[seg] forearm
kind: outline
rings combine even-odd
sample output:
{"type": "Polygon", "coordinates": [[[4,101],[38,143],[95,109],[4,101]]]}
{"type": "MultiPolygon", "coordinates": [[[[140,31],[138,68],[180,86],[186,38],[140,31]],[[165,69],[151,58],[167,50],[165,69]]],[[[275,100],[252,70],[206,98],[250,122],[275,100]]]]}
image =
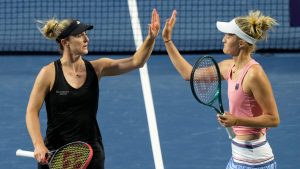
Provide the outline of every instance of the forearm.
{"type": "Polygon", "coordinates": [[[165,42],[165,46],[167,50],[167,52],[172,63],[176,69],[183,78],[183,79],[188,80],[190,79],[190,75],[192,70],[192,66],[187,62],[177,49],[172,40],[165,42]]]}
{"type": "Polygon", "coordinates": [[[153,50],[155,42],[155,38],[151,38],[148,36],[147,36],[143,43],[136,52],[133,56],[134,65],[136,65],[138,67],[144,67],[142,66],[146,63],[150,56],[153,50]]]}
{"type": "Polygon", "coordinates": [[[260,115],[262,116],[252,117],[237,117],[235,126],[239,126],[256,127],[262,128],[277,127],[279,124],[279,118],[275,116],[269,115],[260,115]]]}
{"type": "Polygon", "coordinates": [[[27,111],[26,116],[26,125],[34,146],[35,148],[38,145],[44,145],[43,138],[40,129],[40,124],[39,117],[33,113],[28,113],[27,111]]]}

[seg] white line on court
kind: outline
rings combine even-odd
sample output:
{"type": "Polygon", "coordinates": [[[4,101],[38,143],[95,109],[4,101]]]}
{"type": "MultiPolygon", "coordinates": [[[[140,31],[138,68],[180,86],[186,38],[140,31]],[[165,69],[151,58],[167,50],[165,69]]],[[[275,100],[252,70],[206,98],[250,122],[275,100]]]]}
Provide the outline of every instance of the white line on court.
{"type": "MultiPolygon", "coordinates": [[[[140,73],[140,77],[142,86],[145,105],[147,115],[148,123],[149,130],[153,154],[155,166],[156,169],[164,169],[164,168],[161,151],[159,137],[157,127],[155,112],[153,102],[151,89],[149,77],[148,73],[147,64],[146,64],[141,68],[139,69],[140,73]]],[[[128,5],[131,18],[131,22],[134,38],[136,49],[136,50],[142,45],[143,41],[142,33],[139,20],[136,0],[128,0],[128,5]]]]}

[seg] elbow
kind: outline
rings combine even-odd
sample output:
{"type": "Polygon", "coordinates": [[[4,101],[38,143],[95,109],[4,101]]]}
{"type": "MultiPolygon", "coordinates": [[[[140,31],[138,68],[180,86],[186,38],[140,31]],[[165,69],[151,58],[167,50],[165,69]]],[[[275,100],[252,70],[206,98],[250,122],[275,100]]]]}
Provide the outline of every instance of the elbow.
{"type": "Polygon", "coordinates": [[[142,68],[145,64],[145,62],[140,62],[142,63],[135,63],[134,65],[135,69],[137,69],[142,68]]]}
{"type": "Polygon", "coordinates": [[[181,75],[185,81],[190,81],[191,76],[190,78],[190,72],[182,72],[181,75]]]}
{"type": "Polygon", "coordinates": [[[142,63],[137,64],[137,68],[141,68],[144,67],[145,63],[146,65],[146,62],[142,62],[142,63]]]}
{"type": "Polygon", "coordinates": [[[185,75],[182,76],[185,81],[190,81],[190,77],[188,76],[183,76],[185,75]]]}
{"type": "Polygon", "coordinates": [[[280,123],[280,118],[279,117],[275,119],[274,122],[274,127],[278,127],[280,123]]]}
{"type": "Polygon", "coordinates": [[[146,64],[146,60],[143,60],[132,58],[133,59],[132,63],[133,61],[133,67],[136,69],[141,68],[146,64]]]}
{"type": "Polygon", "coordinates": [[[272,122],[270,126],[271,127],[278,127],[280,123],[280,118],[278,117],[274,117],[272,120],[272,122]]]}

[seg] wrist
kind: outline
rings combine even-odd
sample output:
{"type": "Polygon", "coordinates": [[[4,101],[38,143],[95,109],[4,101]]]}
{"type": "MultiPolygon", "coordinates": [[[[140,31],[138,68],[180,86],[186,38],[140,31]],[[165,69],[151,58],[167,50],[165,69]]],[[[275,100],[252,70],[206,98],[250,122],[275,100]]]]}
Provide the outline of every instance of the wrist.
{"type": "Polygon", "coordinates": [[[38,141],[33,141],[33,145],[34,147],[44,145],[44,142],[41,140],[36,140],[38,141]]]}
{"type": "Polygon", "coordinates": [[[164,43],[168,43],[172,41],[172,39],[167,39],[169,40],[164,40],[164,43]]]}
{"type": "Polygon", "coordinates": [[[155,38],[151,37],[152,36],[147,36],[144,41],[145,42],[149,44],[150,43],[151,44],[155,42],[155,38]]]}
{"type": "Polygon", "coordinates": [[[235,126],[239,125],[238,124],[238,119],[236,117],[234,125],[235,126]]]}

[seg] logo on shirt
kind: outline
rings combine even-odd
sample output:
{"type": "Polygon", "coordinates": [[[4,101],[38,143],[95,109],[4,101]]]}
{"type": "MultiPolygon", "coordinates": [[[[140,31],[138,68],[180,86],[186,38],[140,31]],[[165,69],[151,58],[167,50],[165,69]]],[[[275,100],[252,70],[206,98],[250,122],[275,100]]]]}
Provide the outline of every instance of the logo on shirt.
{"type": "Polygon", "coordinates": [[[68,95],[69,91],[68,90],[62,91],[64,90],[60,91],[56,90],[56,94],[63,95],[68,95]]]}
{"type": "Polygon", "coordinates": [[[235,88],[235,90],[238,90],[239,88],[239,83],[236,83],[235,88]]]}

